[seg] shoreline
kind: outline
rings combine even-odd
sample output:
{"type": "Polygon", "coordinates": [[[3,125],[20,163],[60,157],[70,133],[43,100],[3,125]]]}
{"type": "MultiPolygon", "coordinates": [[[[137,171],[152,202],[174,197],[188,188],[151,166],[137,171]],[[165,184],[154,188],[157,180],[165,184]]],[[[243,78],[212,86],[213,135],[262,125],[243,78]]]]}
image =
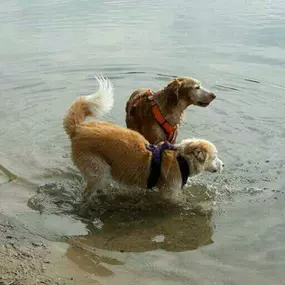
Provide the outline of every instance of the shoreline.
{"type": "Polygon", "coordinates": [[[83,271],[66,257],[66,251],[69,246],[67,243],[59,242],[51,242],[29,231],[20,223],[0,213],[0,274],[0,285],[37,285],[41,284],[50,285],[68,285],[81,284],[85,285],[92,284],[99,284],[95,277],[83,271]]]}
{"type": "Polygon", "coordinates": [[[49,285],[98,284],[94,277],[78,268],[79,267],[66,257],[66,252],[70,244],[64,242],[50,241],[35,229],[31,229],[21,221],[22,213],[29,212],[35,212],[27,207],[27,199],[34,195],[34,190],[23,184],[23,181],[0,165],[0,228],[0,285],[35,285],[42,284],[49,285]]]}

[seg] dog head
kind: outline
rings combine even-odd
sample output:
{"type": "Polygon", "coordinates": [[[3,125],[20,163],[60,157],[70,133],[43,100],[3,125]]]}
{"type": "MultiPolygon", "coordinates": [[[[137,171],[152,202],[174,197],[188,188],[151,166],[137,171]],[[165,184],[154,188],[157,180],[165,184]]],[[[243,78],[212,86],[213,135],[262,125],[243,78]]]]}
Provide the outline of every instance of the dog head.
{"type": "Polygon", "coordinates": [[[211,172],[211,173],[220,172],[223,170],[224,166],[223,162],[219,159],[217,150],[215,146],[210,142],[206,140],[200,139],[186,139],[176,146],[179,154],[185,158],[188,162],[189,166],[194,169],[190,169],[190,175],[198,174],[204,171],[211,172]]]}
{"type": "Polygon", "coordinates": [[[207,90],[202,87],[200,82],[190,77],[181,77],[173,80],[167,85],[166,89],[171,91],[169,98],[168,103],[173,105],[177,105],[180,100],[184,101],[186,105],[191,105],[191,104],[203,107],[207,107],[216,97],[215,94],[207,90]]]}

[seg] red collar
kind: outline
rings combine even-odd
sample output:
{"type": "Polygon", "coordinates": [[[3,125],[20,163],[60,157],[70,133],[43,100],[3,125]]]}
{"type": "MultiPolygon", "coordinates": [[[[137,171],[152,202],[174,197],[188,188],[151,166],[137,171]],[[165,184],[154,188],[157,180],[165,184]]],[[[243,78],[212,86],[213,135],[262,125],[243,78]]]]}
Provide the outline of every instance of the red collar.
{"type": "Polygon", "coordinates": [[[163,116],[157,104],[154,99],[154,94],[149,90],[147,90],[145,94],[150,102],[151,102],[152,110],[152,112],[156,120],[161,127],[167,135],[167,141],[171,143],[175,143],[176,142],[177,132],[177,125],[171,125],[163,116]]]}

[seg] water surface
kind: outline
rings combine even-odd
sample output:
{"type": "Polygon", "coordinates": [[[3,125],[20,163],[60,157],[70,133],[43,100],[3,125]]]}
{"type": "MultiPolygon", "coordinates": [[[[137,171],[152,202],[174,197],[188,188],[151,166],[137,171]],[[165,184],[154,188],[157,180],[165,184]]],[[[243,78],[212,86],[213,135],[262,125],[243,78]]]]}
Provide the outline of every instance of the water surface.
{"type": "MultiPolygon", "coordinates": [[[[144,219],[139,228],[129,222],[115,230],[119,235],[115,236],[107,229],[118,222],[109,218],[101,231],[93,233],[93,237],[81,238],[99,256],[109,254],[118,261],[97,258],[97,263],[108,268],[103,278],[93,267],[92,274],[98,274],[101,284],[194,284],[284,284],[284,257],[285,253],[284,216],[284,173],[285,129],[284,125],[285,89],[284,69],[285,65],[285,1],[227,1],[223,0],[211,1],[127,1],[112,0],[106,1],[12,1],[2,0],[0,15],[0,138],[0,163],[14,173],[30,181],[41,183],[73,179],[69,154],[69,143],[62,127],[62,118],[67,107],[77,96],[91,93],[97,88],[92,74],[99,72],[112,79],[115,87],[115,108],[105,119],[124,125],[124,105],[131,92],[137,87],[162,88],[172,76],[191,76],[200,80],[205,87],[217,93],[217,99],[207,108],[190,107],[186,112],[179,139],[190,137],[202,137],[215,142],[226,165],[225,173],[220,176],[201,176],[196,180],[215,190],[217,206],[211,221],[186,219],[185,224],[177,222],[177,212],[169,216],[144,219]],[[207,238],[193,248],[191,238],[178,239],[188,233],[192,235],[206,232],[207,238]],[[132,241],[129,252],[120,252],[120,248],[113,245],[112,240],[122,243],[127,236],[132,241]],[[164,234],[164,245],[155,247],[150,240],[164,234]],[[167,247],[167,232],[171,235],[172,247],[167,247]],[[182,250],[168,250],[180,246],[182,250]]],[[[69,256],[77,263],[78,259],[68,252],[69,256]]]]}

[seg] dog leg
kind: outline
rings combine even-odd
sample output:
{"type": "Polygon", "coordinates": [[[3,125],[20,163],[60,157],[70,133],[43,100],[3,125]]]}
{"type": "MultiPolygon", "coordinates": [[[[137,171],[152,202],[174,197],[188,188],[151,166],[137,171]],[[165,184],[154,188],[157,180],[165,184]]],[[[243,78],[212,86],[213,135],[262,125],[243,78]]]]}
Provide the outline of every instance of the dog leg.
{"type": "Polygon", "coordinates": [[[84,177],[87,183],[85,189],[83,190],[83,194],[85,199],[89,199],[94,189],[100,189],[104,190],[105,187],[108,180],[111,180],[111,167],[107,164],[105,160],[98,156],[94,156],[94,154],[85,154],[76,159],[77,162],[76,165],[84,177]]]}
{"type": "Polygon", "coordinates": [[[165,185],[161,188],[159,190],[161,198],[171,203],[177,203],[182,201],[183,199],[183,195],[178,184],[174,183],[170,183],[172,184],[165,185]]]}
{"type": "Polygon", "coordinates": [[[83,191],[83,195],[85,200],[87,201],[89,198],[92,192],[93,187],[94,189],[94,184],[92,182],[88,181],[87,180],[87,184],[83,191]]]}
{"type": "Polygon", "coordinates": [[[99,200],[98,201],[97,193],[102,189],[106,188],[106,184],[100,183],[102,188],[98,188],[98,184],[94,185],[94,183],[89,181],[88,181],[86,186],[83,191],[83,199],[81,202],[79,213],[80,216],[86,218],[91,218],[95,214],[97,210],[96,206],[99,200]]]}
{"type": "Polygon", "coordinates": [[[79,215],[86,218],[91,217],[94,213],[94,202],[97,198],[96,195],[100,190],[104,191],[107,187],[110,180],[111,182],[111,168],[102,158],[89,155],[85,155],[80,157],[80,162],[85,162],[77,166],[85,178],[86,184],[85,188],[83,190],[83,198],[81,206],[79,211],[79,215]]]}

